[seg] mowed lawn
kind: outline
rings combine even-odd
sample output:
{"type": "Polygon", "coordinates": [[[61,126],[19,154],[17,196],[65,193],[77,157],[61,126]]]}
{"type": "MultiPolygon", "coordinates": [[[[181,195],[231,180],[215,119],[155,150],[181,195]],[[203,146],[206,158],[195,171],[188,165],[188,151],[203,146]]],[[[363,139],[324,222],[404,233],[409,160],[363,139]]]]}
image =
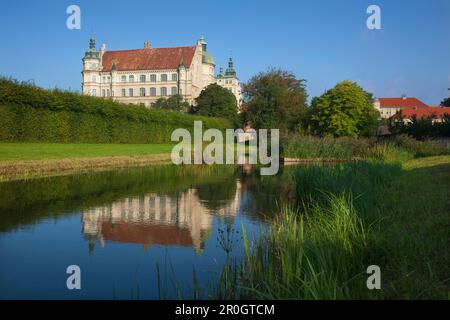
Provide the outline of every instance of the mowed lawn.
{"type": "Polygon", "coordinates": [[[23,160],[43,160],[58,159],[81,158],[100,157],[123,156],[140,156],[162,154],[170,154],[173,144],[74,144],[52,143],[0,143],[0,161],[23,160]]]}

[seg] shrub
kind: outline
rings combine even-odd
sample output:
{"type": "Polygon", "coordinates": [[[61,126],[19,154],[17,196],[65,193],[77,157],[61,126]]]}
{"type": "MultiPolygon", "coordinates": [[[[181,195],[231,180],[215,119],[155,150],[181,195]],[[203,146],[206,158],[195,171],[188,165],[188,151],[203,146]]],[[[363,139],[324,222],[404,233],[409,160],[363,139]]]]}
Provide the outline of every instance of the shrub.
{"type": "Polygon", "coordinates": [[[165,143],[169,142],[172,131],[178,128],[192,129],[194,120],[202,120],[205,128],[216,128],[221,130],[234,127],[227,119],[197,116],[161,110],[148,109],[143,106],[122,104],[108,99],[86,96],[76,93],[57,90],[46,90],[27,84],[0,78],[0,141],[23,142],[63,142],[86,143],[165,143]]]}

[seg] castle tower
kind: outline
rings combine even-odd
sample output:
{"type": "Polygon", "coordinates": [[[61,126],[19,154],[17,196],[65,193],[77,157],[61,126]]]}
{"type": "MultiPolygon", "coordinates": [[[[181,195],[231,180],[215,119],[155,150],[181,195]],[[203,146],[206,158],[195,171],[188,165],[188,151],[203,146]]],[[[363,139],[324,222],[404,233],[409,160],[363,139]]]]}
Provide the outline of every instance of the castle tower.
{"type": "Polygon", "coordinates": [[[241,86],[235,69],[234,68],[234,63],[232,58],[230,56],[228,63],[228,67],[223,74],[223,68],[220,68],[219,73],[216,78],[216,83],[221,86],[231,91],[235,95],[238,105],[239,109],[242,102],[241,86]]]}
{"type": "Polygon", "coordinates": [[[99,72],[101,68],[101,56],[99,51],[97,51],[95,43],[95,39],[93,35],[91,35],[89,43],[89,49],[85,53],[83,60],[82,83],[82,90],[83,94],[88,94],[94,96],[100,95],[100,83],[101,81],[99,72]]]}
{"type": "Polygon", "coordinates": [[[205,87],[209,85],[210,84],[215,82],[215,62],[213,57],[207,50],[207,43],[204,37],[202,35],[199,40],[198,39],[197,44],[201,46],[202,52],[202,67],[203,83],[203,87],[205,87]]]}

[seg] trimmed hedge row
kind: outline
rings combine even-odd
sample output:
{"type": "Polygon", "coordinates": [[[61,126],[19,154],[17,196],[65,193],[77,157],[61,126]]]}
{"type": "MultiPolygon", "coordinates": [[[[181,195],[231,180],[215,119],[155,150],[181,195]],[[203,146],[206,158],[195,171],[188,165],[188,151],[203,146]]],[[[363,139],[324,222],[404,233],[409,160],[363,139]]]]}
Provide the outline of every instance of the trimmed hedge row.
{"type": "Polygon", "coordinates": [[[202,120],[204,128],[216,128],[221,130],[234,127],[227,119],[195,116],[178,112],[170,112],[162,110],[148,109],[143,106],[124,104],[101,98],[86,96],[80,94],[58,90],[46,90],[30,85],[2,78],[0,82],[0,141],[9,142],[56,142],[79,143],[168,143],[173,130],[180,128],[185,128],[191,131],[195,120],[202,120]]]}

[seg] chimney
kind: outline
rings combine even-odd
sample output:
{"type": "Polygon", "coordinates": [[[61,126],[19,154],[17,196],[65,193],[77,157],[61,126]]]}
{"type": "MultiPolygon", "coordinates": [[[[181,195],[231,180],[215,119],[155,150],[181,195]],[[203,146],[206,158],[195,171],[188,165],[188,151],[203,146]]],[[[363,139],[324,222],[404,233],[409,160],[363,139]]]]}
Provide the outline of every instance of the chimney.
{"type": "Polygon", "coordinates": [[[401,96],[402,99],[405,100],[407,99],[407,96],[404,92],[401,96]]]}
{"type": "Polygon", "coordinates": [[[144,44],[144,49],[151,49],[151,43],[149,41],[145,41],[144,44]]]}

